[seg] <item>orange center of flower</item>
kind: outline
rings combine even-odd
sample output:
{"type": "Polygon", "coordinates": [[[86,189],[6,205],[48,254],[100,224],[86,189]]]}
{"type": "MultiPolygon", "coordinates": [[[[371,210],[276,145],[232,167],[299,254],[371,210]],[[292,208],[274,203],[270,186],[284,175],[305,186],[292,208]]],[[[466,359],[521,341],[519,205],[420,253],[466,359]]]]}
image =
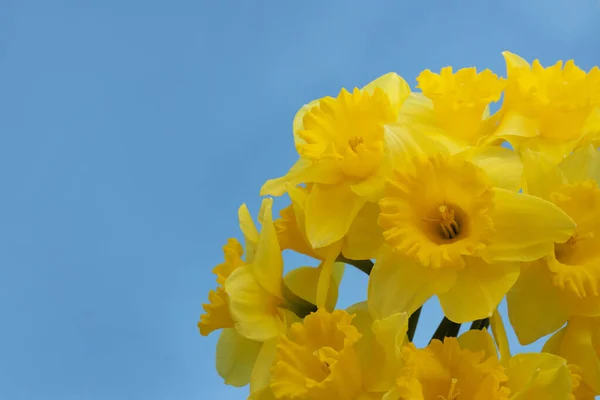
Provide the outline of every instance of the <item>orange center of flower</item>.
{"type": "Polygon", "coordinates": [[[440,232],[442,239],[453,239],[457,237],[460,233],[461,229],[459,224],[454,217],[456,217],[455,210],[450,208],[446,205],[438,206],[438,211],[440,215],[440,219],[434,219],[426,218],[422,219],[427,222],[431,222],[438,223],[440,228],[440,232]]]}

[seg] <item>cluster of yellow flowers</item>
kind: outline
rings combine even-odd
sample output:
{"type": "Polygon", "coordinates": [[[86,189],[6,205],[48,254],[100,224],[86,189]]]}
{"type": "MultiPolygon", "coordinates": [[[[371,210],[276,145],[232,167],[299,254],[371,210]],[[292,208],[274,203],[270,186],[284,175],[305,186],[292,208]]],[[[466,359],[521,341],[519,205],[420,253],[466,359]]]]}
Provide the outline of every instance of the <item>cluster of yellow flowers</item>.
{"type": "Polygon", "coordinates": [[[272,198],[265,198],[258,214],[259,231],[245,205],[239,209],[239,221],[245,244],[231,238],[223,248],[225,261],[214,269],[218,286],[209,296],[198,326],[202,335],[222,330],[217,346],[217,371],[230,386],[250,385],[250,399],[419,400],[515,399],[524,400],[593,399],[600,391],[600,108],[600,70],[596,67],[586,73],[570,61],[546,67],[505,51],[507,78],[500,78],[489,70],[443,68],[439,74],[426,70],[417,77],[419,92],[414,92],[398,74],[389,73],[352,92],[342,89],[338,96],[320,98],[302,107],[292,123],[298,159],[285,176],[265,182],[260,195],[288,195],[292,203],[273,221],[272,198]],[[369,274],[367,299],[344,310],[334,308],[345,265],[351,265],[369,274]],[[436,295],[446,316],[428,346],[418,349],[412,342],[422,305],[436,295]],[[506,295],[510,322],[523,345],[552,334],[541,352],[511,355],[498,306],[506,295]],[[293,269],[284,275],[282,250],[291,250],[315,258],[315,265],[293,269]],[[488,107],[503,96],[501,107],[492,115],[488,107]],[[472,322],[471,329],[456,338],[462,323],[472,322]]]}

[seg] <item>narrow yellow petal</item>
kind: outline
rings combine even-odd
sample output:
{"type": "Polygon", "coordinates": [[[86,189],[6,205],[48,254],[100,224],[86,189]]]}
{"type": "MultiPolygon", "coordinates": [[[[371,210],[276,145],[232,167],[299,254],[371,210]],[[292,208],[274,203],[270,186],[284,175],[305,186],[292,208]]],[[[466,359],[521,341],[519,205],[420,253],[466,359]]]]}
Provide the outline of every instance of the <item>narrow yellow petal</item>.
{"type": "Polygon", "coordinates": [[[505,365],[511,357],[510,348],[506,332],[502,318],[497,309],[490,318],[490,325],[497,348],[500,355],[500,359],[501,363],[505,365]]]}
{"type": "Polygon", "coordinates": [[[523,267],[521,274],[515,285],[509,292],[507,296],[508,312],[509,317],[520,343],[524,345],[529,344],[540,338],[557,330],[564,324],[569,316],[568,306],[561,301],[559,290],[552,282],[551,275],[544,261],[540,260],[529,264],[523,267]]]}
{"type": "Polygon", "coordinates": [[[371,313],[378,319],[382,319],[397,313],[405,312],[409,315],[422,305],[435,294],[440,294],[448,290],[454,285],[456,277],[455,271],[447,269],[437,269],[425,267],[415,260],[407,258],[387,250],[382,252],[375,265],[370,275],[368,293],[368,302],[371,313]]]}
{"type": "Polygon", "coordinates": [[[270,371],[275,357],[276,346],[278,338],[275,338],[263,343],[257,356],[250,378],[250,390],[251,394],[262,391],[269,387],[271,375],[270,371]]]}
{"type": "Polygon", "coordinates": [[[465,257],[466,267],[456,272],[456,281],[452,288],[446,292],[438,295],[444,314],[451,320],[458,323],[463,323],[479,319],[490,317],[506,293],[512,286],[519,276],[519,262],[488,264],[483,259],[474,257],[465,257]]]}
{"type": "Polygon", "coordinates": [[[316,304],[318,308],[327,308],[329,301],[330,292],[332,291],[331,284],[333,280],[333,276],[335,261],[340,254],[342,246],[342,242],[337,242],[328,248],[326,257],[321,265],[317,288],[316,299],[316,304]]]}
{"type": "Polygon", "coordinates": [[[382,89],[386,94],[395,112],[398,113],[404,102],[407,99],[411,92],[410,87],[404,79],[395,73],[388,73],[371,82],[362,88],[362,90],[372,94],[376,88],[382,89]]]}
{"type": "Polygon", "coordinates": [[[267,291],[274,296],[281,297],[281,286],[283,271],[283,260],[274,224],[272,218],[272,198],[265,198],[262,203],[260,215],[262,222],[262,227],[258,243],[254,260],[250,266],[251,270],[259,284],[267,291]]]}
{"type": "Polygon", "coordinates": [[[240,227],[245,239],[246,258],[246,262],[250,263],[253,261],[259,239],[259,234],[254,222],[246,205],[242,204],[238,211],[238,215],[240,227]]]}
{"type": "Polygon", "coordinates": [[[519,56],[515,54],[505,50],[502,54],[505,59],[508,74],[510,74],[510,70],[514,68],[530,68],[530,64],[526,60],[519,56]]]}
{"type": "Polygon", "coordinates": [[[563,211],[552,203],[537,197],[521,193],[517,193],[498,188],[493,188],[495,208],[492,213],[492,218],[494,222],[495,235],[491,238],[491,242],[483,251],[482,256],[490,262],[499,261],[534,261],[552,252],[554,248],[553,243],[565,243],[572,235],[576,226],[572,219],[563,211]]]}
{"type": "Polygon", "coordinates": [[[366,199],[359,197],[346,185],[342,183],[335,185],[327,185],[315,184],[312,188],[306,202],[305,216],[306,230],[307,236],[313,248],[319,248],[327,246],[343,238],[346,234],[352,222],[366,201],[366,199]]]}
{"type": "Polygon", "coordinates": [[[288,186],[295,186],[302,183],[314,183],[333,184],[337,183],[343,179],[343,174],[337,165],[331,162],[314,163],[310,160],[301,156],[297,161],[284,176],[277,178],[268,180],[262,187],[260,191],[261,196],[267,195],[280,196],[284,194],[287,190],[288,186]]]}
{"type": "MultiPolygon", "coordinates": [[[[300,267],[294,269],[285,275],[284,280],[289,289],[296,295],[313,304],[317,305],[317,287],[321,273],[321,269],[312,267],[300,267]]],[[[330,282],[325,308],[330,311],[334,310],[338,296],[339,277],[334,277],[333,274],[339,275],[343,274],[344,267],[344,263],[333,263],[333,269],[335,271],[330,278],[330,282]]]]}
{"type": "Polygon", "coordinates": [[[216,368],[219,375],[224,379],[226,384],[238,387],[242,387],[249,383],[253,367],[261,348],[262,343],[250,340],[238,334],[235,329],[224,329],[221,334],[217,343],[216,356],[216,368]]]}

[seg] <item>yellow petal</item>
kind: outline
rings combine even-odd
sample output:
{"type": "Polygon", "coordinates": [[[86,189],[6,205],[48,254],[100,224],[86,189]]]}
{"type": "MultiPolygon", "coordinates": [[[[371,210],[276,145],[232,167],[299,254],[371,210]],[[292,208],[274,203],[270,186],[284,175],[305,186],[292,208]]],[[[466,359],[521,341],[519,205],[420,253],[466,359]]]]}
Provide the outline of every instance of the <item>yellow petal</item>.
{"type": "Polygon", "coordinates": [[[492,218],[494,222],[495,235],[491,238],[491,242],[482,253],[483,257],[490,262],[499,261],[534,261],[554,251],[554,242],[563,243],[570,238],[576,227],[572,219],[563,211],[552,203],[537,197],[525,194],[512,192],[504,189],[494,188],[495,198],[494,197],[495,208],[492,213],[492,218]]]}
{"type": "Polygon", "coordinates": [[[369,278],[368,301],[370,312],[378,319],[382,319],[394,314],[404,312],[411,314],[433,295],[442,293],[448,290],[454,285],[456,277],[455,271],[447,269],[436,269],[422,266],[419,262],[402,256],[388,250],[383,252],[378,258],[369,278]]]}
{"type": "Polygon", "coordinates": [[[216,368],[219,375],[224,379],[226,384],[238,387],[244,386],[249,383],[252,370],[260,350],[262,343],[250,340],[238,334],[235,329],[224,329],[219,338],[216,351],[216,368]]]}
{"type": "Polygon", "coordinates": [[[500,355],[500,360],[502,364],[506,364],[511,357],[510,348],[506,332],[502,318],[497,309],[492,315],[490,319],[490,325],[497,348],[500,355]]]}
{"type": "Polygon", "coordinates": [[[206,314],[201,315],[198,325],[201,335],[206,336],[215,330],[226,328],[232,328],[234,325],[229,309],[228,298],[227,294],[222,287],[218,287],[216,291],[210,291],[208,296],[209,304],[203,304],[203,308],[206,314]]]}
{"type": "Polygon", "coordinates": [[[401,106],[411,93],[410,87],[404,79],[395,73],[388,73],[371,82],[362,88],[362,90],[372,94],[376,88],[380,88],[386,93],[391,104],[396,113],[400,111],[401,106]]]}
{"type": "Polygon", "coordinates": [[[559,167],[568,183],[576,183],[591,179],[600,183],[600,151],[591,145],[589,145],[580,149],[569,156],[562,161],[559,167]]]}
{"type": "Polygon", "coordinates": [[[257,244],[258,246],[259,235],[253,220],[247,207],[244,203],[238,210],[238,215],[240,227],[245,239],[246,257],[246,262],[250,263],[253,261],[257,244]]]}
{"type": "Polygon", "coordinates": [[[379,203],[366,203],[356,216],[348,231],[342,252],[346,258],[354,260],[362,260],[375,258],[377,253],[383,244],[383,230],[377,222],[380,211],[379,203]]]}
{"type": "Polygon", "coordinates": [[[488,332],[486,328],[482,330],[469,330],[459,336],[458,341],[461,349],[466,349],[475,353],[483,351],[484,353],[484,359],[491,357],[498,358],[497,350],[492,337],[488,332]]]}
{"type": "Polygon", "coordinates": [[[548,341],[542,351],[553,353],[565,358],[570,364],[574,364],[582,369],[582,373],[583,381],[598,394],[600,394],[600,355],[598,351],[600,347],[600,318],[572,317],[566,327],[554,334],[548,341]]]}
{"type": "Polygon", "coordinates": [[[298,132],[304,129],[304,125],[303,120],[306,113],[310,111],[314,107],[318,106],[320,103],[320,99],[311,101],[307,104],[303,105],[300,109],[296,114],[293,121],[293,125],[294,141],[296,145],[300,144],[304,144],[305,142],[298,134],[298,132]]]}
{"type": "Polygon", "coordinates": [[[297,161],[283,177],[268,180],[262,187],[260,191],[261,196],[267,195],[278,196],[283,195],[287,190],[288,186],[295,186],[302,183],[312,183],[335,184],[343,179],[343,174],[336,164],[330,162],[314,163],[306,158],[300,157],[297,161]]]}
{"type": "Polygon", "coordinates": [[[523,171],[523,165],[519,156],[516,152],[506,148],[498,146],[484,146],[480,147],[474,147],[468,150],[462,155],[466,160],[471,162],[484,170],[492,182],[494,186],[513,191],[518,191],[521,186],[523,171]]]}
{"type": "Polygon", "coordinates": [[[529,344],[540,338],[557,330],[564,324],[569,316],[569,312],[566,306],[561,300],[558,288],[553,285],[550,272],[544,261],[536,261],[523,267],[521,274],[515,285],[509,292],[507,296],[508,312],[511,324],[514,328],[520,343],[524,345],[529,344]]]}
{"type": "Polygon", "coordinates": [[[530,64],[526,60],[519,56],[515,54],[505,50],[502,54],[505,59],[506,64],[507,68],[507,73],[510,74],[511,69],[518,68],[530,68],[530,64]]]}
{"type": "Polygon", "coordinates": [[[277,338],[275,338],[263,343],[257,356],[256,361],[252,370],[250,380],[250,390],[251,394],[262,391],[269,386],[271,375],[270,371],[275,357],[277,338]]]}
{"type": "Polygon", "coordinates": [[[518,148],[522,141],[528,138],[536,138],[538,135],[538,131],[536,121],[523,115],[510,110],[503,114],[503,116],[498,127],[491,137],[488,141],[492,138],[496,139],[501,138],[509,141],[513,147],[518,148]]]}
{"type": "Polygon", "coordinates": [[[260,215],[262,222],[262,227],[253,263],[249,266],[257,281],[264,289],[274,296],[278,297],[282,297],[281,290],[281,286],[283,271],[283,260],[276,232],[272,218],[272,198],[263,199],[260,215]]]}
{"type": "Polygon", "coordinates": [[[334,268],[335,261],[340,254],[342,246],[342,242],[337,242],[328,248],[325,260],[321,264],[316,296],[316,304],[318,308],[327,308],[328,301],[330,294],[334,268]]]}
{"type": "Polygon", "coordinates": [[[541,197],[545,199],[549,199],[551,193],[558,189],[562,184],[566,183],[566,179],[560,169],[549,159],[542,153],[532,151],[527,149],[521,153],[524,166],[524,171],[525,191],[529,194],[541,197]]]}
{"type": "MultiPolygon", "coordinates": [[[[317,305],[317,286],[322,269],[310,267],[301,267],[292,270],[284,276],[284,280],[289,289],[296,295],[313,304],[317,305]]],[[[332,273],[327,299],[325,306],[327,310],[332,311],[335,307],[338,295],[338,288],[340,281],[339,276],[343,274],[344,267],[344,263],[334,263],[333,267],[336,277],[332,273]]]]}
{"type": "Polygon", "coordinates": [[[511,358],[506,371],[509,379],[506,385],[510,388],[512,396],[510,400],[569,400],[572,387],[571,374],[566,362],[563,358],[551,354],[543,353],[523,353],[518,354],[511,358]]]}
{"type": "Polygon", "coordinates": [[[354,219],[367,200],[354,194],[348,186],[343,184],[329,185],[314,184],[306,201],[305,218],[307,236],[313,248],[320,248],[331,244],[339,240],[344,237],[354,219]]]}
{"type": "Polygon", "coordinates": [[[249,339],[260,341],[264,341],[274,337],[283,330],[284,326],[283,322],[278,312],[277,307],[282,301],[265,290],[258,282],[249,268],[237,268],[226,281],[226,290],[229,296],[230,311],[234,321],[236,330],[243,336],[249,339]]]}
{"type": "Polygon", "coordinates": [[[488,264],[483,259],[474,257],[465,257],[466,267],[456,272],[456,281],[452,288],[446,292],[438,295],[444,314],[451,320],[458,323],[463,323],[479,319],[490,317],[506,293],[512,286],[519,276],[519,263],[515,262],[507,263],[488,264]]]}

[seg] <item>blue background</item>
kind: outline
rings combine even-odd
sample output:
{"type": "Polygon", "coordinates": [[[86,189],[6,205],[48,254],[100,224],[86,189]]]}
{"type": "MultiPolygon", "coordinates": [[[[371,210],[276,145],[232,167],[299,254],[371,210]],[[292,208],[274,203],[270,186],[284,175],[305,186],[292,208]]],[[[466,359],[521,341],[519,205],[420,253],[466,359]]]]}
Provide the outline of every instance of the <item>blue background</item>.
{"type": "MultiPolygon", "coordinates": [[[[361,86],[385,72],[396,71],[413,85],[420,70],[428,68],[475,66],[505,73],[501,51],[506,49],[550,64],[561,58],[573,58],[586,69],[600,62],[600,5],[597,0],[461,1],[255,1],[4,1],[0,2],[0,393],[1,399],[163,399],[246,399],[246,390],[225,387],[213,368],[216,334],[201,338],[195,325],[214,280],[210,269],[222,259],[221,247],[229,236],[239,236],[235,210],[245,201],[254,214],[258,211],[260,185],[268,178],[282,175],[296,158],[291,131],[292,116],[301,105],[317,97],[336,94],[341,87],[361,86]]],[[[366,277],[351,269],[343,285],[340,302],[342,308],[366,297],[366,277]]],[[[439,306],[433,302],[427,304],[425,321],[419,329],[421,343],[427,341],[440,317],[439,306]]]]}

